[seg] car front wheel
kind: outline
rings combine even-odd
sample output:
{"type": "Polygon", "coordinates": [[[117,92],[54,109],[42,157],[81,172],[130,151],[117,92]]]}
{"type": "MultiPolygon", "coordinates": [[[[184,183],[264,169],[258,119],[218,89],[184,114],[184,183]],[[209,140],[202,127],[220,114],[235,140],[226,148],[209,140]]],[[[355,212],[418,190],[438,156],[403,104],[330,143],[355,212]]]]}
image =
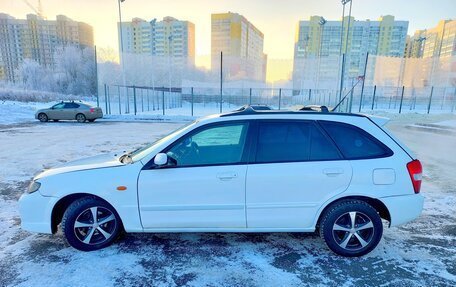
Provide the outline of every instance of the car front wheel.
{"type": "Polygon", "coordinates": [[[91,251],[100,249],[109,246],[116,239],[120,232],[121,228],[121,223],[119,217],[114,209],[107,203],[95,197],[85,197],[75,201],[68,207],[63,216],[62,223],[62,229],[68,243],[73,247],[79,250],[86,251],[91,251]]]}
{"type": "Polygon", "coordinates": [[[376,210],[370,205],[363,201],[357,200],[345,200],[336,203],[330,207],[324,214],[320,223],[320,235],[325,241],[328,247],[334,252],[340,255],[350,257],[362,256],[370,252],[377,246],[381,239],[383,231],[383,225],[380,217],[376,210]]]}
{"type": "Polygon", "coordinates": [[[38,116],[38,118],[40,121],[41,122],[47,122],[48,120],[48,116],[44,113],[40,113],[38,116]]]}

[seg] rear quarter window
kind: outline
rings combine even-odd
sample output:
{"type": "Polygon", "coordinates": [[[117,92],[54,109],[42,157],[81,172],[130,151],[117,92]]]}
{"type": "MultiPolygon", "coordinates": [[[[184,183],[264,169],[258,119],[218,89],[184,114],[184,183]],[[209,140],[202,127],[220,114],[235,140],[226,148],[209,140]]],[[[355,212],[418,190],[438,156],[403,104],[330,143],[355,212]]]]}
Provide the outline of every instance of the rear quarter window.
{"type": "Polygon", "coordinates": [[[373,136],[362,129],[358,127],[348,124],[338,122],[324,121],[319,121],[319,122],[336,144],[343,155],[345,159],[363,159],[387,157],[392,155],[394,153],[388,147],[373,136]]]}

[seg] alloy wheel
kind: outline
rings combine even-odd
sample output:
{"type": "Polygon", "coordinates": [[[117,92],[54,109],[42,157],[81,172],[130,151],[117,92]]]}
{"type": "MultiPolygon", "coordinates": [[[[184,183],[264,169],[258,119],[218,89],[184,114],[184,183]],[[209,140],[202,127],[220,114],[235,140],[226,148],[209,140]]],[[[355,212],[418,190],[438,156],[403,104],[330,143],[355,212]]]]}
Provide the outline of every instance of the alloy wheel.
{"type": "Polygon", "coordinates": [[[353,251],[359,250],[364,248],[369,245],[374,237],[374,226],[372,220],[365,214],[360,212],[352,211],[343,214],[338,217],[333,226],[332,231],[333,236],[336,243],[342,248],[346,250],[353,251]]]}
{"type": "Polygon", "coordinates": [[[42,113],[38,115],[38,119],[42,122],[44,122],[48,121],[48,116],[47,118],[46,114],[42,113]]]}
{"type": "Polygon", "coordinates": [[[77,239],[81,242],[85,244],[91,245],[104,243],[108,240],[114,235],[117,224],[116,218],[112,211],[104,207],[98,206],[88,208],[79,214],[76,219],[74,223],[74,233],[77,239]]]}
{"type": "Polygon", "coordinates": [[[79,114],[76,116],[76,120],[81,123],[85,122],[86,118],[83,114],[79,114]]]}

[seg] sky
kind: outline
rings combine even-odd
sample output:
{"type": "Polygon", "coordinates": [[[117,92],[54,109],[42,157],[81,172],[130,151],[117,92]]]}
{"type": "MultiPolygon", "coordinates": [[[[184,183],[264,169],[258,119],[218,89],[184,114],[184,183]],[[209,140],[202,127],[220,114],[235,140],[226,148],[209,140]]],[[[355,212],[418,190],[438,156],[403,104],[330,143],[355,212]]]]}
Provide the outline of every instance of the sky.
{"type": "MultiPolygon", "coordinates": [[[[342,15],[342,6],[340,0],[126,0],[122,4],[122,20],[130,20],[134,17],[139,17],[149,21],[154,18],[161,19],[166,16],[171,16],[183,20],[188,20],[194,23],[196,28],[196,49],[197,59],[210,54],[210,17],[211,13],[236,12],[243,15],[265,34],[264,49],[269,59],[293,59],[294,39],[296,25],[299,20],[306,20],[312,15],[319,15],[324,17],[328,20],[340,19],[342,15]]],[[[456,0],[353,0],[352,15],[359,20],[371,19],[375,20],[384,15],[394,15],[397,20],[409,20],[409,34],[413,34],[415,30],[435,27],[440,19],[456,19],[456,0]]],[[[96,45],[100,47],[110,47],[118,51],[118,43],[116,25],[118,18],[118,11],[117,0],[41,0],[44,13],[48,19],[55,19],[55,15],[62,14],[76,20],[86,22],[94,27],[96,45]]],[[[26,14],[34,12],[24,1],[28,1],[33,6],[37,6],[38,0],[0,0],[0,12],[6,13],[16,18],[25,18],[26,14]]]]}

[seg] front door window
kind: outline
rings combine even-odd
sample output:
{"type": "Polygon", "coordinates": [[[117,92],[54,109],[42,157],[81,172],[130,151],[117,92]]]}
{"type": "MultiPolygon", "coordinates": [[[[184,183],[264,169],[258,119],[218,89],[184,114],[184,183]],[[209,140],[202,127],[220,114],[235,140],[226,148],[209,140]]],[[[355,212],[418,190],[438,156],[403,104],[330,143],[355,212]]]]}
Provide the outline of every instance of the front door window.
{"type": "Polygon", "coordinates": [[[166,152],[170,160],[170,164],[179,167],[232,164],[241,163],[242,159],[247,132],[247,123],[232,123],[209,127],[184,137],[180,139],[169,148],[166,152]]]}

